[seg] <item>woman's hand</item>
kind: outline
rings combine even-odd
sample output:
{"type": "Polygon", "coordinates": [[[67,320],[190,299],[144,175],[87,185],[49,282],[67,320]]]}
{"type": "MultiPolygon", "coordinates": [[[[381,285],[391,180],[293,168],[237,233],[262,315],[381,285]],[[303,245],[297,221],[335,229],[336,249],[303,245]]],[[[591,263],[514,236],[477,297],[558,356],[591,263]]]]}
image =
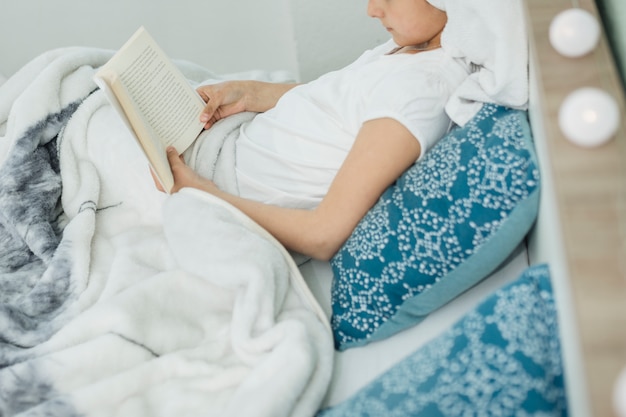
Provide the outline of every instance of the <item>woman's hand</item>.
{"type": "Polygon", "coordinates": [[[228,81],[216,84],[200,86],[196,90],[205,102],[206,106],[200,116],[200,120],[205,123],[205,129],[209,128],[219,120],[231,115],[244,111],[263,112],[275,106],[276,103],[283,94],[298,84],[281,84],[249,80],[244,81],[240,80],[235,81],[228,81]]]}
{"type": "MultiPolygon", "coordinates": [[[[175,148],[169,147],[167,150],[167,156],[174,179],[174,185],[170,192],[171,193],[177,192],[181,189],[187,187],[196,188],[210,193],[215,195],[219,193],[218,187],[210,180],[199,175],[184,162],[183,156],[178,154],[175,148]]],[[[157,189],[163,192],[165,191],[151,168],[151,173],[157,189]]]]}
{"type": "Polygon", "coordinates": [[[219,120],[234,114],[245,111],[247,107],[247,96],[246,92],[249,88],[246,81],[230,81],[212,85],[205,85],[197,88],[197,91],[206,104],[204,109],[200,116],[200,121],[205,122],[205,129],[209,128],[219,120]]]}

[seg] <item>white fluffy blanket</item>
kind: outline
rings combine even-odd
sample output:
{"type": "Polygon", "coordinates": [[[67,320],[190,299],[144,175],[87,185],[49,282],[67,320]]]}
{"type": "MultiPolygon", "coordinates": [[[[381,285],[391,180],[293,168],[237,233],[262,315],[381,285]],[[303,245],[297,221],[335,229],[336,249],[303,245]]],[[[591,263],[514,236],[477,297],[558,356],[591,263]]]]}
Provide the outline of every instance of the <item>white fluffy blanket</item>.
{"type": "MultiPolygon", "coordinates": [[[[307,416],[315,414],[330,380],[333,352],[331,334],[324,315],[310,293],[291,257],[278,242],[241,212],[203,192],[186,190],[169,197],[156,191],[141,152],[92,80],[93,71],[110,57],[112,52],[88,48],[68,48],[49,52],[34,60],[0,87],[0,416],[43,416],[307,416]]],[[[216,76],[191,64],[179,63],[190,80],[196,82],[216,76]]],[[[212,129],[202,141],[224,134],[212,129]]],[[[255,73],[261,78],[272,79],[273,74],[255,73]]]]}

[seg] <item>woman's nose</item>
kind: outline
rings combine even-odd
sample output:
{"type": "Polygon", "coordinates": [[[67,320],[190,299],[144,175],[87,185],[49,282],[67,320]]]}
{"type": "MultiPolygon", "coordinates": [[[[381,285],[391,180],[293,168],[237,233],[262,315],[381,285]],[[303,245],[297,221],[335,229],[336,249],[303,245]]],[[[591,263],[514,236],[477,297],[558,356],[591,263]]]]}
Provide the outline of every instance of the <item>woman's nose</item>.
{"type": "Polygon", "coordinates": [[[370,0],[368,1],[367,12],[368,16],[369,16],[373,18],[380,18],[382,15],[382,10],[379,4],[379,0],[370,0]]]}

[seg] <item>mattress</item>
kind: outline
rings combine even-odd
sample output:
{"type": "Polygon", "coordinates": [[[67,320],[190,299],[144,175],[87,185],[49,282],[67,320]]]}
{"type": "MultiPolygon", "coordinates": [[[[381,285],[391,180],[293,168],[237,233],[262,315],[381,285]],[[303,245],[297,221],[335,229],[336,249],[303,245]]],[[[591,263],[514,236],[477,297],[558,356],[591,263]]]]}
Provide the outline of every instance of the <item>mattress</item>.
{"type": "MultiPolygon", "coordinates": [[[[516,279],[529,265],[526,242],[522,242],[508,259],[490,276],[449,303],[434,312],[418,324],[385,340],[335,353],[335,358],[333,376],[323,406],[333,406],[348,398],[383,372],[443,332],[495,290],[516,279]]],[[[310,289],[329,318],[331,314],[331,300],[330,291],[333,277],[330,263],[321,261],[311,260],[300,265],[300,269],[310,289]]]]}

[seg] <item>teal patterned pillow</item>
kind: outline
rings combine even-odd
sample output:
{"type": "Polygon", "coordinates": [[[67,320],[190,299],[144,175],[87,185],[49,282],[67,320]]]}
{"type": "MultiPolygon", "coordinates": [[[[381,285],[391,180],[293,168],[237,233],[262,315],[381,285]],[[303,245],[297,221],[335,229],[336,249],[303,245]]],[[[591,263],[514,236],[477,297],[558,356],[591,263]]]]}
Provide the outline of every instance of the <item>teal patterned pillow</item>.
{"type": "Polygon", "coordinates": [[[447,331],[397,364],[343,403],[318,413],[318,417],[413,416],[532,416],[543,417],[568,415],[557,318],[548,267],[544,264],[530,268],[516,281],[495,292],[447,331]]]}
{"type": "Polygon", "coordinates": [[[440,140],[424,157],[408,170],[384,194],[358,225],[350,237],[331,261],[334,277],[332,288],[332,325],[337,349],[342,350],[385,338],[419,322],[430,313],[489,275],[507,258],[522,240],[536,219],[539,197],[539,172],[536,162],[526,112],[494,105],[486,104],[476,116],[462,128],[457,128],[440,140]]]}

